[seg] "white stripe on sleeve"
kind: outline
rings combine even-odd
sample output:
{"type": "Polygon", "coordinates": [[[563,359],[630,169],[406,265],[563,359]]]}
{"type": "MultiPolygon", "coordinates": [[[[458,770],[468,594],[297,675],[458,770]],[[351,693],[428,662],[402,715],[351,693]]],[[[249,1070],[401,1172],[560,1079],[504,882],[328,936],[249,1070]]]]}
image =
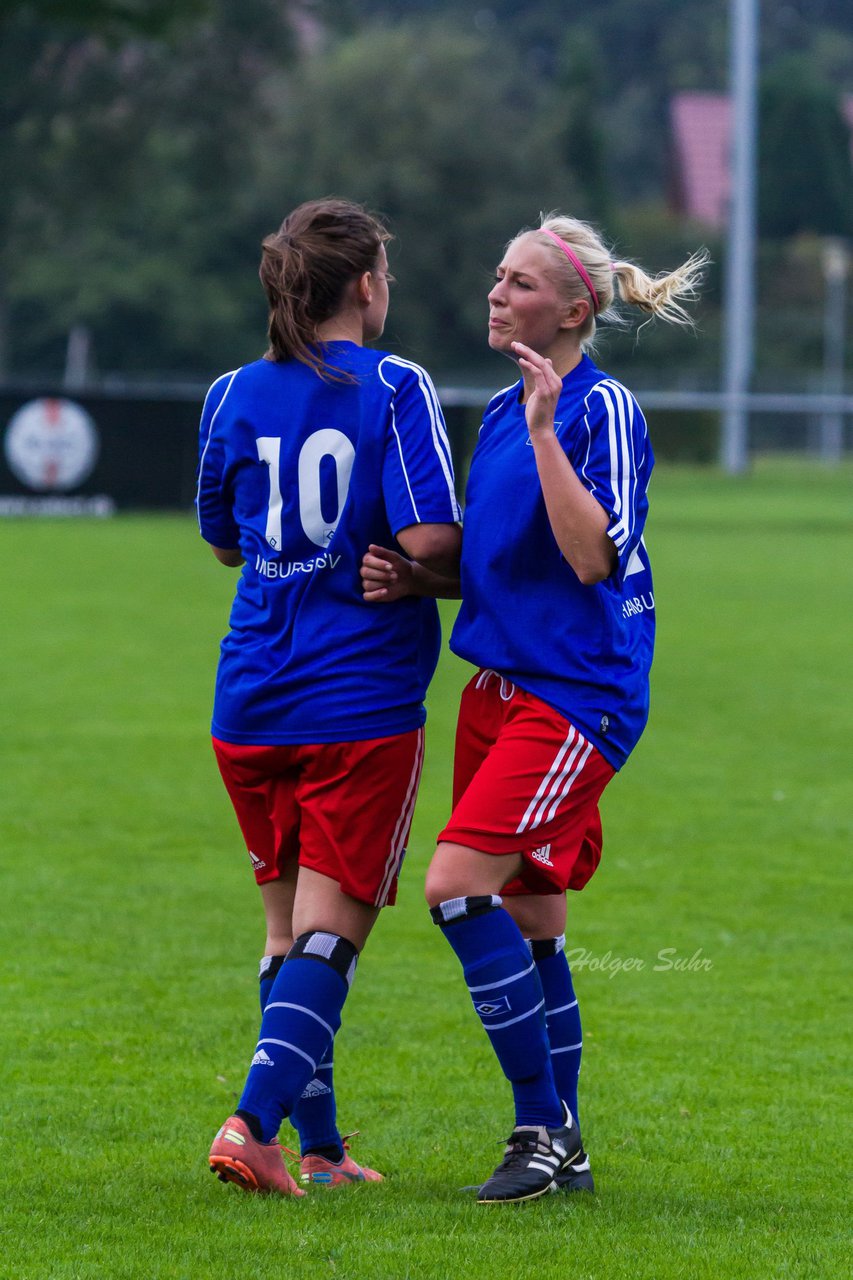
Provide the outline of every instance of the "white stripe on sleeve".
{"type": "MultiPolygon", "coordinates": [[[[382,366],[388,363],[414,372],[426,405],[434,448],[440,462],[455,519],[461,519],[461,511],[456,500],[454,485],[450,445],[435,389],[428,374],[418,365],[390,354],[381,361],[378,369],[381,380],[394,392],[398,388],[384,376],[382,366]]],[[[397,442],[400,460],[416,519],[419,519],[408,477],[401,441],[397,429],[392,400],[392,426],[397,442]]]]}
{"type": "Polygon", "coordinates": [[[634,451],[633,427],[636,406],[633,396],[620,384],[612,379],[605,379],[593,387],[585,399],[587,413],[584,420],[588,437],[587,455],[581,473],[591,485],[591,491],[595,493],[595,485],[590,481],[587,472],[592,446],[592,433],[589,419],[592,409],[591,398],[594,392],[600,396],[606,410],[610,469],[610,489],[606,505],[612,510],[615,522],[607,532],[620,554],[629,540],[634,525],[636,492],[636,462],[634,451]]]}
{"type": "MultiPolygon", "coordinates": [[[[215,421],[228,395],[239,370],[240,369],[222,375],[210,388],[205,399],[205,409],[208,400],[214,389],[226,378],[230,379],[219,405],[212,416],[208,430],[208,435],[203,449],[199,466],[199,473],[196,498],[196,507],[199,526],[201,522],[200,500],[204,463],[212,435],[215,421]]],[[[204,416],[204,408],[201,415],[204,416]]]]}

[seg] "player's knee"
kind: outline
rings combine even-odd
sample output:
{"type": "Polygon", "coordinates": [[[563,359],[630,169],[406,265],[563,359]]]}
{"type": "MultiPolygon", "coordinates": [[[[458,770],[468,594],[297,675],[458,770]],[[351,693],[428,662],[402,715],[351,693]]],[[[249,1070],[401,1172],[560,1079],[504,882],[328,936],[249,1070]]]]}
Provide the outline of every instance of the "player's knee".
{"type": "Polygon", "coordinates": [[[425,894],[430,909],[452,899],[485,895],[499,895],[505,884],[519,873],[522,865],[521,855],[517,853],[496,856],[455,843],[439,843],[426,877],[425,894]]]}
{"type": "Polygon", "coordinates": [[[474,895],[482,891],[476,882],[477,878],[469,864],[468,859],[463,856],[454,856],[457,852],[461,855],[464,852],[457,847],[442,842],[437,848],[427,873],[425,885],[425,894],[428,905],[431,909],[450,899],[474,895]]]}
{"type": "Polygon", "coordinates": [[[294,939],[292,935],[292,931],[268,931],[265,944],[265,954],[275,956],[286,956],[293,945],[294,939]]]}

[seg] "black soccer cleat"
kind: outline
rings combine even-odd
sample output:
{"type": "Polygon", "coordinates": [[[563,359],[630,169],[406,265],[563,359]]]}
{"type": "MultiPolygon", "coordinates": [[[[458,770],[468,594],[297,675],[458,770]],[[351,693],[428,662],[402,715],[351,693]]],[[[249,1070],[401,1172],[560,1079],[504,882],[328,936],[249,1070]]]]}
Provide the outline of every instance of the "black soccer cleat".
{"type": "Polygon", "coordinates": [[[518,1127],[510,1135],[502,1162],[478,1192],[478,1203],[512,1203],[532,1200],[557,1189],[556,1178],[580,1155],[582,1148],[579,1129],[564,1103],[564,1125],[553,1128],[542,1126],[518,1127]]]}
{"type": "Polygon", "coordinates": [[[567,1193],[584,1191],[590,1193],[594,1193],[594,1181],[590,1166],[589,1158],[582,1146],[580,1152],[555,1178],[555,1187],[557,1191],[567,1193]]]}

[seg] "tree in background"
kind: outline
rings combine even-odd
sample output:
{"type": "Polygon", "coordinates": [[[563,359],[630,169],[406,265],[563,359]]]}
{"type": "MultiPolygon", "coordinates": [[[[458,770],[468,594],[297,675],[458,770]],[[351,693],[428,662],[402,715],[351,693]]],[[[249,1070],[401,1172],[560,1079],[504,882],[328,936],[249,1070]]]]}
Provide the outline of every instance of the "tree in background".
{"type": "Polygon", "coordinates": [[[57,29],[89,34],[98,33],[108,38],[125,38],[129,36],[161,36],[187,19],[198,16],[210,7],[209,0],[5,0],[0,15],[0,27],[18,22],[36,21],[46,24],[55,24],[57,29]]]}
{"type": "MultiPolygon", "coordinates": [[[[400,278],[386,341],[448,375],[493,378],[494,363],[483,344],[484,298],[492,269],[507,237],[551,206],[599,221],[621,250],[656,272],[699,243],[702,233],[673,219],[663,201],[669,99],[674,88],[725,88],[728,6],[703,0],[600,0],[582,10],[554,0],[336,0],[11,0],[0,9],[0,161],[5,198],[0,205],[0,363],[7,330],[11,373],[60,374],[69,329],[87,326],[103,372],[199,378],[263,349],[264,303],[255,276],[260,239],[298,199],[334,192],[363,200],[389,216],[398,238],[393,248],[400,278]]],[[[800,8],[768,0],[762,7],[762,57],[805,49],[826,84],[853,83],[853,9],[848,0],[804,0],[800,8]]],[[[650,384],[716,374],[715,278],[712,274],[700,314],[703,342],[650,325],[637,343],[616,333],[603,347],[603,358],[650,384]]],[[[837,137],[826,160],[825,212],[847,207],[837,137]]],[[[789,152],[803,134],[801,115],[784,135],[784,162],[776,171],[789,186],[789,152]]],[[[809,188],[816,152],[830,134],[817,122],[809,130],[809,188]]],[[[792,343],[789,363],[796,363],[803,344],[792,343]]]]}
{"type": "Polygon", "coordinates": [[[760,235],[775,238],[788,237],[803,233],[840,236],[853,235],[853,165],[851,161],[850,130],[842,114],[838,91],[818,74],[809,58],[791,57],[779,61],[762,79],[760,95],[759,189],[758,196],[760,235]]]}
{"type": "Polygon", "coordinates": [[[298,48],[304,6],[272,0],[177,0],[152,38],[153,6],[85,0],[21,5],[4,20],[0,56],[3,89],[0,165],[9,178],[0,212],[0,333],[8,331],[9,368],[15,372],[60,371],[68,332],[81,324],[91,333],[100,368],[128,373],[177,371],[197,377],[234,354],[235,337],[263,329],[263,305],[252,284],[256,245],[264,228],[257,206],[254,150],[270,119],[262,89],[271,73],[291,64],[298,48]],[[136,11],[146,10],[142,28],[133,25],[136,11]]]}
{"type": "Polygon", "coordinates": [[[576,30],[563,39],[555,80],[556,104],[562,124],[561,139],[563,154],[570,168],[578,175],[582,190],[581,203],[575,215],[589,218],[605,227],[610,223],[612,210],[612,188],[608,178],[609,140],[602,121],[606,83],[605,66],[597,40],[591,31],[576,30]]]}
{"type": "Polygon", "coordinates": [[[413,357],[447,368],[466,368],[483,361],[488,283],[505,243],[521,225],[536,224],[541,209],[573,206],[579,186],[559,153],[560,123],[542,89],[530,83],[505,49],[480,35],[451,33],[444,22],[369,28],[303,63],[294,76],[281,80],[277,130],[265,152],[267,202],[280,215],[294,202],[320,194],[338,193],[363,201],[389,218],[397,240],[391,247],[392,267],[398,276],[387,338],[413,357]]]}

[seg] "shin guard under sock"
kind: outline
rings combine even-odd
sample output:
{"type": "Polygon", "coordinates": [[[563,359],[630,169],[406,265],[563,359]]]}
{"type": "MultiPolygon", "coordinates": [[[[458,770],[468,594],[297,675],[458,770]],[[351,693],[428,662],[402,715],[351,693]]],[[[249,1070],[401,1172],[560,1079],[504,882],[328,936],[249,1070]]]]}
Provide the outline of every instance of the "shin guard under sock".
{"type": "MultiPolygon", "coordinates": [[[[336,1104],[333,1076],[333,1043],[292,1109],[289,1119],[299,1136],[301,1155],[311,1152],[324,1154],[328,1159],[339,1160],[343,1155],[343,1146],[336,1123],[336,1104]]],[[[285,956],[264,956],[260,962],[259,983],[261,1014],[265,1010],[275,978],[285,960],[285,956]]]]}
{"type": "Polygon", "coordinates": [[[565,937],[531,940],[529,945],[540,979],[545,999],[546,1019],[553,1071],[558,1094],[566,1103],[574,1117],[578,1118],[578,1080],[581,1062],[582,1044],[581,1020],[568,962],[564,953],[565,937]]]}
{"type": "Polygon", "coordinates": [[[330,1047],[340,1024],[341,1012],[354,974],[358,952],[349,941],[335,934],[315,930],[298,938],[275,977],[262,1018],[260,1038],[239,1104],[239,1110],[257,1118],[264,1142],[275,1137],[284,1117],[291,1114],[330,1047]]]}
{"type": "Polygon", "coordinates": [[[459,959],[474,1006],[513,1091],[517,1125],[544,1125],[555,1128],[563,1123],[562,1107],[554,1084],[544,1013],[544,998],[536,968],[519,928],[502,906],[502,899],[495,895],[454,899],[441,903],[430,912],[459,959]]]}

